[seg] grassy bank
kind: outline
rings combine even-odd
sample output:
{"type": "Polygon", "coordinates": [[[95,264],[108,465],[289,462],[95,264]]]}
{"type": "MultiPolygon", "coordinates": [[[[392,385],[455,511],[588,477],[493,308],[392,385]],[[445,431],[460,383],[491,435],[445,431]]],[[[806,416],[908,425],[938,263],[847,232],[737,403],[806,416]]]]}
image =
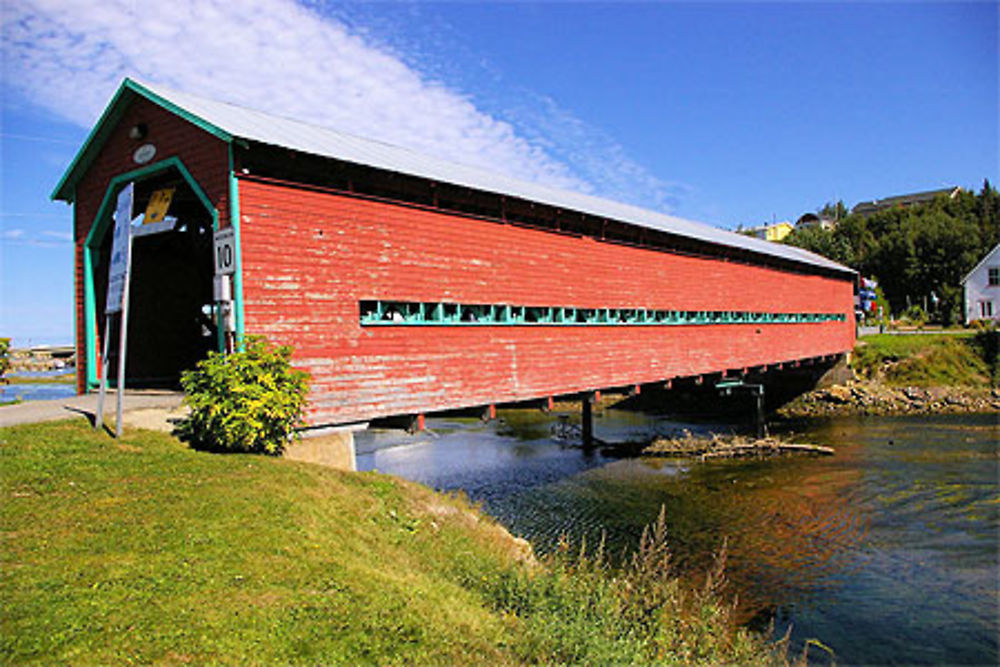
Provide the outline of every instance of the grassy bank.
{"type": "Polygon", "coordinates": [[[780,408],[778,415],[791,418],[831,415],[873,414],[877,415],[954,413],[959,412],[1000,412],[1000,364],[997,332],[961,332],[952,334],[869,335],[859,339],[852,356],[851,366],[855,379],[846,383],[809,392],[780,408]]]}
{"type": "Polygon", "coordinates": [[[995,349],[990,347],[988,336],[996,334],[970,332],[961,334],[874,335],[862,337],[854,353],[851,365],[857,375],[863,379],[880,381],[890,386],[943,387],[987,387],[992,383],[996,367],[995,349]]]}
{"type": "Polygon", "coordinates": [[[734,626],[727,606],[719,604],[712,585],[695,591],[664,575],[662,541],[653,540],[629,568],[614,572],[592,560],[535,560],[528,547],[460,500],[378,473],[348,473],[279,459],[194,452],[167,434],[131,430],[118,442],[75,421],[0,429],[0,529],[2,533],[0,656],[4,663],[100,663],[147,662],[455,664],[580,663],[767,662],[776,659],[763,642],[734,626]]]}

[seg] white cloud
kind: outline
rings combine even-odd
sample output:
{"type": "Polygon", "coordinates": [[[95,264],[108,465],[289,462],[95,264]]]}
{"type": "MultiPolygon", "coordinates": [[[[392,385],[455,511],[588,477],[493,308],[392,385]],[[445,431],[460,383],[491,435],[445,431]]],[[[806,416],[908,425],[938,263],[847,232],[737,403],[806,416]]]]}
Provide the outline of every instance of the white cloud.
{"type": "Polygon", "coordinates": [[[70,245],[73,240],[73,234],[69,232],[18,228],[0,230],[0,241],[5,246],[25,245],[39,247],[62,247],[70,245]]]}
{"type": "Polygon", "coordinates": [[[35,102],[83,126],[91,126],[124,76],[132,77],[389,142],[456,161],[481,166],[531,180],[586,191],[593,188],[561,160],[555,158],[538,143],[526,140],[512,125],[480,111],[466,96],[428,79],[391,54],[375,48],[337,22],[287,0],[173,0],[169,2],[135,2],[131,0],[22,0],[5,5],[2,32],[5,81],[35,102]]]}

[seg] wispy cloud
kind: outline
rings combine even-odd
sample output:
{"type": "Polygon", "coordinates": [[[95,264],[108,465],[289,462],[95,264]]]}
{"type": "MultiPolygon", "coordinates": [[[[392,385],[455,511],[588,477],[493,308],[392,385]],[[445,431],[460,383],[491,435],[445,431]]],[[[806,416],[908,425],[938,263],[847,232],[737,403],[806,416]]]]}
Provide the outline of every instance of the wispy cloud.
{"type": "Polygon", "coordinates": [[[5,246],[65,247],[71,245],[73,240],[72,233],[59,231],[14,228],[0,230],[0,242],[5,246]]]}
{"type": "Polygon", "coordinates": [[[618,144],[550,102],[522,108],[512,114],[484,111],[475,104],[471,95],[434,80],[383,45],[378,46],[356,26],[349,29],[342,20],[290,0],[179,0],[137,3],[130,0],[21,0],[4,7],[1,46],[7,83],[31,100],[85,127],[92,124],[123,77],[127,76],[311,122],[550,185],[622,198],[663,209],[672,210],[683,187],[660,181],[625,155],[618,144]]]}
{"type": "Polygon", "coordinates": [[[40,104],[82,125],[91,125],[125,75],[344,130],[459,161],[485,166],[529,179],[567,187],[587,187],[569,168],[520,136],[512,126],[480,111],[461,94],[429,80],[394,56],[371,47],[337,22],[287,0],[177,0],[167,3],[135,3],[128,0],[24,0],[4,9],[3,52],[10,84],[40,104]]]}

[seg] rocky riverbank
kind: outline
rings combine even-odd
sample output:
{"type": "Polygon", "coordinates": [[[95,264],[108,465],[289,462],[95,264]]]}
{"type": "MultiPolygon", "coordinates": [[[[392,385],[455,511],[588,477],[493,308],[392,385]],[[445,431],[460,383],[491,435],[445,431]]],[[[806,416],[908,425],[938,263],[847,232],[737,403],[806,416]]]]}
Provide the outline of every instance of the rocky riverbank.
{"type": "Polygon", "coordinates": [[[876,381],[853,380],[846,383],[812,391],[783,406],[778,412],[780,416],[790,418],[822,416],[965,413],[1000,412],[1000,389],[965,387],[891,387],[876,381]]]}

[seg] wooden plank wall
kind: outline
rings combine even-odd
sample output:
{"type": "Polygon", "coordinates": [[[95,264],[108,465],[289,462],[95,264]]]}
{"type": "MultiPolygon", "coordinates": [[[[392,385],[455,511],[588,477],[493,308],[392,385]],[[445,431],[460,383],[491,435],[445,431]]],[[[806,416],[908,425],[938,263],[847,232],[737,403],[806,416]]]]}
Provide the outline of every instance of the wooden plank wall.
{"type": "Polygon", "coordinates": [[[852,349],[854,339],[852,282],[715,259],[691,257],[270,182],[241,179],[240,188],[246,330],[296,347],[296,364],[313,375],[309,418],[312,424],[343,423],[385,416],[527,399],[841,353],[852,349]],[[543,327],[489,326],[361,327],[358,301],[370,299],[554,306],[788,312],[841,312],[847,321],[807,324],[632,327],[619,326],[543,327]]]}

